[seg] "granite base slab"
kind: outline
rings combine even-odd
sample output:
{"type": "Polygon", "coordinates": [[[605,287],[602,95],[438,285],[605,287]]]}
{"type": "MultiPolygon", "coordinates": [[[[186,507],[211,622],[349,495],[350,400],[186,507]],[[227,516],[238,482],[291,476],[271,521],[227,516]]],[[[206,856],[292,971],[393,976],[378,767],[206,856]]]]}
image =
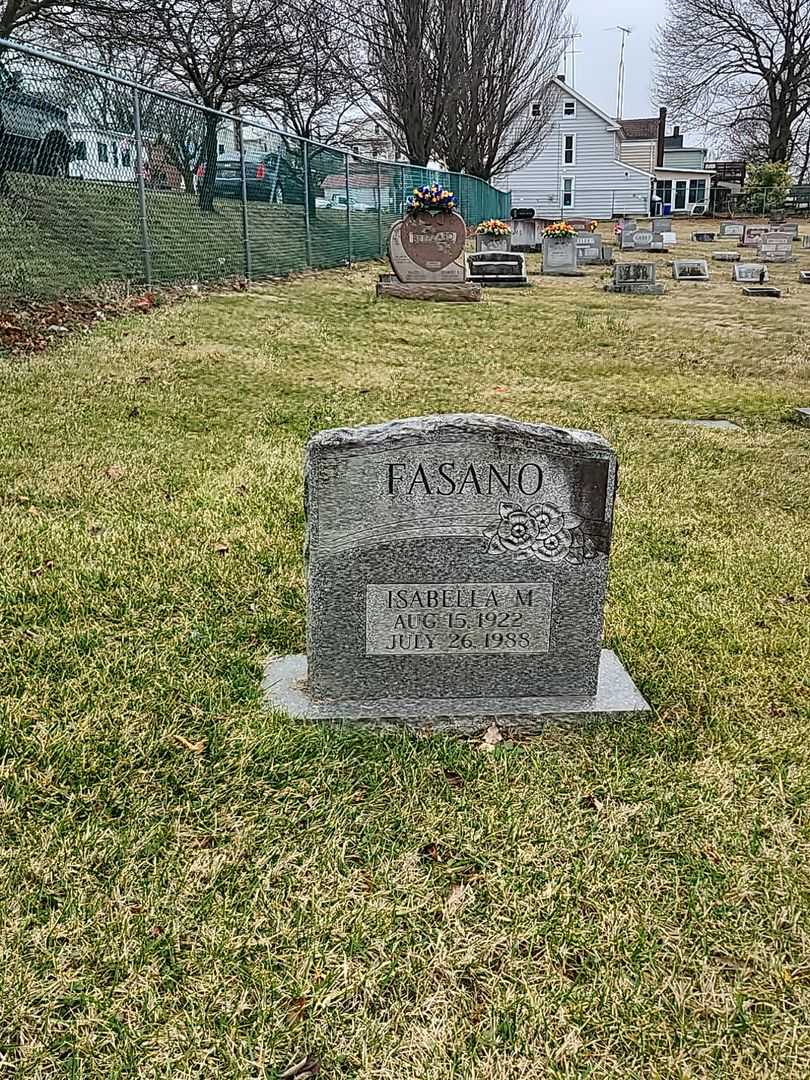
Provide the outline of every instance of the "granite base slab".
{"type": "Polygon", "coordinates": [[[298,719],[355,722],[380,727],[403,726],[472,735],[482,732],[494,721],[505,729],[524,734],[538,733],[546,726],[574,726],[590,719],[616,718],[633,713],[648,711],[649,707],[614,651],[603,649],[600,656],[597,689],[593,697],[562,697],[378,700],[314,700],[308,691],[306,655],[294,655],[268,659],[261,686],[265,707],[278,709],[298,719]]]}
{"type": "Polygon", "coordinates": [[[650,295],[659,296],[664,294],[666,290],[664,284],[656,284],[641,282],[636,283],[612,283],[604,286],[605,291],[617,293],[641,295],[650,295]]]}
{"type": "Polygon", "coordinates": [[[418,283],[390,282],[379,281],[376,287],[376,294],[378,298],[431,301],[458,302],[477,302],[483,300],[481,286],[468,281],[456,283],[440,283],[422,282],[418,283]]]}
{"type": "Polygon", "coordinates": [[[742,288],[742,293],[747,296],[756,297],[769,297],[780,298],[782,294],[780,289],[769,286],[742,288]]]}
{"type": "Polygon", "coordinates": [[[479,285],[485,288],[520,288],[531,287],[533,283],[529,281],[527,277],[518,275],[479,275],[471,274],[468,279],[472,283],[479,285]]]}

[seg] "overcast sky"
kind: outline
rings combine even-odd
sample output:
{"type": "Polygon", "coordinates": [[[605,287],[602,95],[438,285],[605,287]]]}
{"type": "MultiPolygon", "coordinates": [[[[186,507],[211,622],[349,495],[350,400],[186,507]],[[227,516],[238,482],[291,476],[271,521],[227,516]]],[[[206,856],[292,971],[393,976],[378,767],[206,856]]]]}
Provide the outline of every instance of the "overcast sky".
{"type": "Polygon", "coordinates": [[[618,60],[621,36],[613,27],[619,24],[633,29],[627,40],[625,55],[625,86],[623,116],[627,119],[656,116],[659,104],[650,100],[650,87],[652,71],[651,39],[658,23],[665,18],[667,0],[585,0],[571,0],[569,11],[578,24],[578,31],[582,36],[573,43],[578,52],[575,58],[575,88],[610,116],[614,116],[616,109],[618,60]]]}

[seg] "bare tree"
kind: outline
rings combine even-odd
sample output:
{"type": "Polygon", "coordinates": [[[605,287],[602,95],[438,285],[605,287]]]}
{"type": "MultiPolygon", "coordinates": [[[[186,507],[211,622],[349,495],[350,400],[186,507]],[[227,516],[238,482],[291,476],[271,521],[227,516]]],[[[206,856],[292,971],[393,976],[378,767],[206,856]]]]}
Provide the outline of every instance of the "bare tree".
{"type": "MultiPolygon", "coordinates": [[[[284,0],[99,0],[85,0],[92,5],[78,30],[86,41],[101,41],[113,46],[121,43],[127,51],[147,57],[160,75],[160,88],[191,95],[195,102],[213,111],[204,114],[200,156],[202,176],[198,188],[201,209],[213,209],[219,131],[223,122],[216,112],[229,107],[238,112],[246,92],[271,71],[281,69],[287,57],[283,29],[288,10],[284,0]]],[[[172,136],[160,142],[171,146],[172,136]]]]}
{"type": "Polygon", "coordinates": [[[66,0],[0,0],[0,37],[8,38],[23,35],[37,29],[42,23],[52,16],[58,14],[63,16],[77,9],[78,5],[64,2],[66,0]]]}
{"type": "Polygon", "coordinates": [[[655,86],[658,96],[680,120],[696,122],[713,131],[751,137],[756,148],[769,161],[789,161],[795,149],[795,133],[810,111],[810,0],[670,0],[667,20],[658,33],[655,48],[657,59],[655,86]]]}
{"type": "Polygon", "coordinates": [[[455,39],[449,51],[457,66],[439,133],[438,147],[449,169],[468,172],[487,180],[498,174],[521,165],[538,152],[551,116],[550,82],[557,73],[564,46],[563,35],[569,24],[565,17],[567,0],[455,0],[458,10],[448,29],[455,39]]]}
{"type": "Polygon", "coordinates": [[[356,35],[347,34],[347,61],[361,91],[375,111],[383,116],[388,123],[395,146],[414,164],[425,165],[436,150],[439,131],[442,126],[458,64],[450,54],[452,35],[448,28],[459,0],[367,0],[362,22],[357,25],[356,35]]]}
{"type": "Polygon", "coordinates": [[[425,165],[431,157],[443,158],[449,168],[489,178],[536,153],[548,120],[548,89],[562,53],[567,0],[417,0],[369,0],[359,34],[361,42],[352,59],[359,84],[377,113],[381,115],[396,145],[414,164],[425,165]]]}

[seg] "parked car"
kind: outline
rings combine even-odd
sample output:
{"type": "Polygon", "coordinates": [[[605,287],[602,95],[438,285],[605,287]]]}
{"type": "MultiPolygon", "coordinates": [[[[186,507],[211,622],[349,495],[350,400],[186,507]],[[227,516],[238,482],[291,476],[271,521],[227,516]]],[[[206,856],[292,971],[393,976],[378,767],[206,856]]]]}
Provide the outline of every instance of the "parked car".
{"type": "Polygon", "coordinates": [[[19,73],[9,71],[0,63],[0,171],[29,171],[46,175],[67,176],[72,150],[72,136],[67,112],[44,95],[26,91],[19,73]]]}
{"type": "MultiPolygon", "coordinates": [[[[245,168],[246,191],[248,200],[272,201],[281,197],[278,154],[273,153],[257,156],[246,156],[245,168]]],[[[241,165],[239,153],[221,155],[217,160],[214,192],[216,196],[242,199],[241,165]]]]}
{"type": "MultiPolygon", "coordinates": [[[[351,197],[351,211],[368,212],[376,211],[376,205],[362,201],[352,194],[351,197]]],[[[333,193],[330,197],[328,205],[333,209],[340,209],[345,210],[347,206],[347,196],[342,193],[333,193]]]]}

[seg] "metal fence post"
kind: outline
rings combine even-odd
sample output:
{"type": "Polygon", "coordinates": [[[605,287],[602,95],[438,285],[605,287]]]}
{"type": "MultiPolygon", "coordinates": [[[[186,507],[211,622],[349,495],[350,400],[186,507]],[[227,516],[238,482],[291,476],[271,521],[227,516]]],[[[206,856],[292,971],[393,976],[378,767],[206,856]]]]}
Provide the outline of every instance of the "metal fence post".
{"type": "Polygon", "coordinates": [[[404,219],[406,206],[405,189],[405,170],[404,166],[400,166],[401,186],[401,209],[400,214],[404,219]]]}
{"type": "Polygon", "coordinates": [[[252,278],[252,265],[249,226],[247,195],[246,166],[244,148],[243,123],[239,119],[237,128],[240,160],[241,194],[242,225],[244,258],[244,269],[246,282],[250,282],[252,278]]]}
{"type": "Polygon", "coordinates": [[[302,139],[303,169],[303,185],[304,201],[305,253],[306,266],[311,266],[312,262],[311,249],[310,197],[309,196],[309,162],[308,143],[302,139]]]}
{"type": "Polygon", "coordinates": [[[133,87],[134,128],[136,147],[136,171],[138,195],[140,233],[144,275],[144,280],[147,287],[152,286],[152,265],[146,209],[145,182],[145,169],[141,123],[140,94],[137,88],[133,87]]]}
{"type": "Polygon", "coordinates": [[[377,181],[377,211],[378,251],[381,258],[383,255],[383,234],[382,211],[382,195],[381,172],[381,168],[379,160],[376,165],[377,181]]]}
{"type": "Polygon", "coordinates": [[[351,266],[353,254],[352,245],[352,230],[351,207],[350,180],[350,175],[349,154],[345,153],[345,182],[347,205],[347,241],[348,265],[351,266]]]}

